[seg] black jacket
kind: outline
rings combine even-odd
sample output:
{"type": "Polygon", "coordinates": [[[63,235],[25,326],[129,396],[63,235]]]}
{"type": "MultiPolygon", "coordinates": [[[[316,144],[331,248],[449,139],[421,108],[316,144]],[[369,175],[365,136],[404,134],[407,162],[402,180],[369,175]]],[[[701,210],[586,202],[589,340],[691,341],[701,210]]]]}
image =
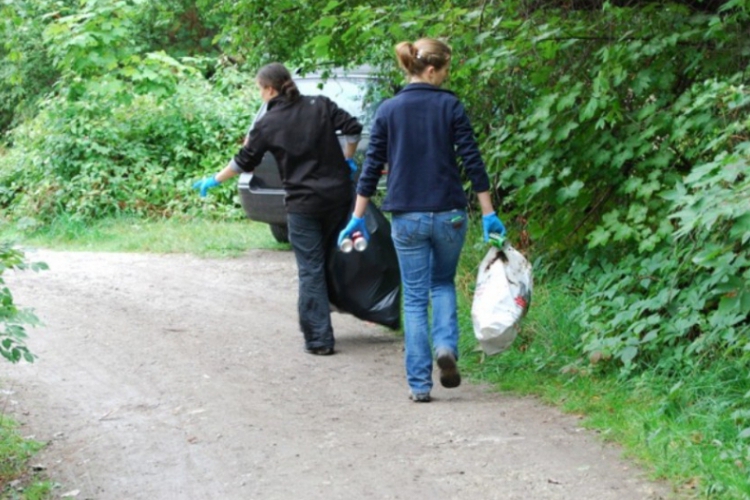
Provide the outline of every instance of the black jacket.
{"type": "Polygon", "coordinates": [[[363,125],[325,96],[302,96],[290,102],[280,97],[269,100],[266,114],[258,120],[250,132],[246,143],[234,158],[234,164],[243,171],[250,172],[260,163],[265,152],[270,151],[277,161],[282,182],[286,192],[286,207],[288,212],[294,213],[317,214],[351,203],[352,194],[351,171],[345,160],[336,132],[340,131],[343,135],[360,135],[363,125]]]}

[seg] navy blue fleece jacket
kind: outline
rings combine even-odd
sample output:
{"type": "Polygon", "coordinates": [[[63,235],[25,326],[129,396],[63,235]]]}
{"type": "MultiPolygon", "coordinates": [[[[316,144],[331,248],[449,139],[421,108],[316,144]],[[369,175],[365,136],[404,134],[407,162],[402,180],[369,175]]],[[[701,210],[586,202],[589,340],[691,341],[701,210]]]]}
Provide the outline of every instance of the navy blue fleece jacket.
{"type": "Polygon", "coordinates": [[[393,212],[435,212],[466,208],[467,203],[457,159],[462,158],[462,166],[475,192],[481,192],[489,190],[489,180],[470,122],[463,106],[452,92],[429,84],[415,83],[408,85],[392,98],[382,103],[377,112],[372,128],[369,145],[356,192],[365,197],[372,197],[386,162],[388,166],[387,192],[382,209],[393,212]]]}

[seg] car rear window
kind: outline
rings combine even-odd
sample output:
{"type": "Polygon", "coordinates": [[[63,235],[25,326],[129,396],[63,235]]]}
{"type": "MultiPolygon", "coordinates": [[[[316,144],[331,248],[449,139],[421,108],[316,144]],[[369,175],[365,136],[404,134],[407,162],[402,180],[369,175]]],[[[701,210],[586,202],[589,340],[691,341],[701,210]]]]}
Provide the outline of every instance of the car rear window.
{"type": "Polygon", "coordinates": [[[340,107],[356,118],[368,129],[377,104],[373,102],[368,97],[374,79],[353,77],[337,78],[332,77],[324,81],[318,78],[296,78],[295,82],[302,95],[323,95],[331,99],[340,107]]]}

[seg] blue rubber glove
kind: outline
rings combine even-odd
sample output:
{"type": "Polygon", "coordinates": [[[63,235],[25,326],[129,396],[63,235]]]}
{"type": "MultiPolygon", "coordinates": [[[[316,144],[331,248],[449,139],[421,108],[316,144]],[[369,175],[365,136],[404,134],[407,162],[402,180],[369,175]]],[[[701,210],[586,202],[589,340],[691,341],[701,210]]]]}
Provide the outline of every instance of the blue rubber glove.
{"type": "Polygon", "coordinates": [[[211,176],[203,179],[193,184],[193,189],[200,190],[200,197],[206,197],[207,193],[209,189],[220,185],[220,182],[216,180],[215,176],[211,176]]]}
{"type": "Polygon", "coordinates": [[[497,216],[495,212],[487,214],[482,217],[484,239],[485,243],[489,241],[489,233],[497,233],[502,236],[506,236],[506,229],[503,224],[497,216]]]}
{"type": "Polygon", "coordinates": [[[340,246],[342,241],[347,237],[351,238],[353,233],[359,231],[365,239],[367,241],[369,241],[370,237],[366,227],[364,217],[360,218],[353,215],[350,219],[345,228],[341,231],[339,235],[337,244],[340,246]]]}
{"type": "Polygon", "coordinates": [[[355,176],[358,169],[358,167],[356,163],[353,158],[347,158],[346,161],[350,168],[351,172],[351,177],[353,180],[355,176]]]}

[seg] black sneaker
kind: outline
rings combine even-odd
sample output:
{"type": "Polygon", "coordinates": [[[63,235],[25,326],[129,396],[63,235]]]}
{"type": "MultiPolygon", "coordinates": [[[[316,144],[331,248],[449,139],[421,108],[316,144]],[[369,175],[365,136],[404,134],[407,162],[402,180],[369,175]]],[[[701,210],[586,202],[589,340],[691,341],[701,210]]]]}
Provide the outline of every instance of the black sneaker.
{"type": "Polygon", "coordinates": [[[428,403],[432,400],[431,399],[430,393],[410,393],[410,398],[413,402],[418,403],[428,403]]]}
{"type": "Polygon", "coordinates": [[[437,364],[440,370],[440,381],[442,386],[446,388],[454,388],[459,386],[461,382],[461,377],[457,365],[455,356],[449,351],[445,350],[442,350],[437,353],[437,364]]]}
{"type": "Polygon", "coordinates": [[[306,346],[305,351],[306,353],[314,355],[330,355],[334,354],[334,350],[333,347],[321,347],[307,348],[306,346]]]}

